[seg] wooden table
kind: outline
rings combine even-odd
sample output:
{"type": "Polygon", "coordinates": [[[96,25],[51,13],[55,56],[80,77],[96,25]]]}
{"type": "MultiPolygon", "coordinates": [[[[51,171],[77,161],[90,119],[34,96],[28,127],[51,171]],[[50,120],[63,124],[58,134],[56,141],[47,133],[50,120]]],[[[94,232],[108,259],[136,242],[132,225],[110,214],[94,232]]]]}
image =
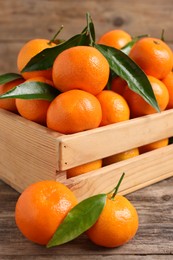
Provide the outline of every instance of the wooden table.
{"type": "Polygon", "coordinates": [[[139,229],[134,239],[125,245],[121,247],[113,249],[106,249],[95,245],[90,242],[84,234],[73,241],[55,248],[47,249],[45,247],[37,245],[25,239],[19,231],[15,224],[14,217],[15,204],[20,194],[1,181],[0,182],[0,260],[9,259],[60,259],[73,259],[104,259],[109,260],[116,259],[139,260],[143,259],[148,260],[169,260],[173,259],[173,181],[173,177],[135,192],[127,196],[130,201],[135,205],[138,211],[140,224],[139,229]]]}

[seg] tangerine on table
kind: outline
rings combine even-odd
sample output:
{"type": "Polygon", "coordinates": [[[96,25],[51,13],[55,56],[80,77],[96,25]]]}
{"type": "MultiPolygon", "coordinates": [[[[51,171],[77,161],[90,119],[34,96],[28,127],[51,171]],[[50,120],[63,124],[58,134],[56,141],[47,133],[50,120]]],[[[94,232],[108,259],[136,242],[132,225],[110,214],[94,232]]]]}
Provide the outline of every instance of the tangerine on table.
{"type": "Polygon", "coordinates": [[[74,89],[78,89],[83,90],[89,92],[94,95],[95,95],[102,91],[106,85],[108,81],[109,75],[109,65],[106,59],[96,48],[88,46],[78,46],[67,49],[58,55],[54,62],[52,76],[53,74],[53,81],[56,88],[63,92],[74,89]]]}
{"type": "Polygon", "coordinates": [[[99,159],[94,161],[78,166],[74,167],[70,169],[69,169],[66,171],[67,177],[68,178],[74,177],[88,172],[98,169],[102,167],[102,159],[99,159]]]}
{"type": "MultiPolygon", "coordinates": [[[[17,113],[17,109],[16,105],[15,100],[14,98],[10,98],[6,99],[1,99],[0,102],[0,108],[2,108],[9,111],[16,113],[17,113]]],[[[18,79],[7,83],[0,86],[0,95],[5,93],[15,87],[23,83],[24,81],[24,79],[18,79]]]]}
{"type": "MultiPolygon", "coordinates": [[[[34,39],[29,41],[25,44],[24,44],[19,53],[17,59],[17,66],[20,73],[22,70],[31,59],[32,58],[36,55],[42,51],[47,48],[51,48],[55,46],[56,46],[56,44],[49,41],[50,40],[44,39],[34,39]]],[[[43,70],[26,72],[22,73],[22,76],[26,79],[27,79],[35,77],[40,76],[50,79],[52,79],[52,69],[46,69],[48,70],[43,70]]]]}
{"type": "Polygon", "coordinates": [[[122,30],[115,29],[117,30],[112,30],[102,35],[98,41],[98,44],[102,44],[105,45],[119,49],[121,49],[123,47],[132,40],[131,36],[126,31],[122,30]]]}
{"type": "Polygon", "coordinates": [[[121,161],[131,158],[132,158],[139,155],[139,149],[137,148],[132,148],[134,149],[127,150],[127,151],[112,155],[112,156],[107,157],[103,159],[103,164],[104,166],[108,165],[121,161]]]}
{"type": "MultiPolygon", "coordinates": [[[[46,125],[46,121],[47,113],[48,108],[51,102],[46,100],[30,99],[21,99],[17,98],[16,101],[16,106],[18,111],[21,116],[27,119],[42,125],[46,125]]],[[[53,88],[53,84],[52,81],[42,77],[36,77],[26,80],[26,82],[33,82],[31,81],[38,82],[42,82],[51,85],[53,88]]]]}
{"type": "Polygon", "coordinates": [[[58,227],[71,209],[77,204],[76,198],[72,192],[64,185],[58,182],[49,180],[45,180],[33,184],[26,188],[20,196],[16,204],[15,213],[15,217],[16,223],[19,229],[25,237],[34,242],[42,245],[46,245],[53,235],[58,227]]]}
{"type": "Polygon", "coordinates": [[[169,142],[169,139],[167,138],[154,142],[150,143],[146,145],[139,147],[139,151],[141,154],[144,153],[160,148],[167,146],[169,142]]]}
{"type": "Polygon", "coordinates": [[[120,95],[110,90],[103,90],[103,91],[99,93],[96,97],[97,97],[101,105],[102,111],[102,119],[100,125],[101,126],[103,126],[119,122],[123,121],[128,120],[130,116],[130,112],[129,107],[125,99],[120,95]]]}
{"type": "Polygon", "coordinates": [[[48,109],[47,114],[47,126],[51,129],[59,132],[65,134],[70,134],[80,132],[86,130],[92,129],[98,127],[101,121],[102,115],[101,107],[99,102],[97,98],[93,95],[85,91],[81,90],[73,89],[75,90],[70,90],[60,94],[52,101],[48,109]]]}
{"type": "Polygon", "coordinates": [[[167,109],[169,109],[173,108],[173,73],[172,71],[164,78],[163,78],[162,82],[164,83],[168,90],[169,94],[169,101],[167,107],[167,109]]]}
{"type": "Polygon", "coordinates": [[[122,245],[126,243],[133,238],[137,231],[138,227],[138,216],[137,212],[135,208],[124,196],[117,195],[112,199],[107,198],[105,207],[104,207],[102,212],[95,224],[86,232],[87,235],[91,241],[98,245],[110,248],[117,247],[122,245]]]}
{"type": "Polygon", "coordinates": [[[162,79],[172,70],[173,66],[173,55],[172,51],[166,43],[159,39],[155,38],[146,37],[141,39],[135,43],[130,52],[129,55],[142,69],[147,75],[150,75],[159,79],[162,79]]]}
{"type": "MultiPolygon", "coordinates": [[[[131,116],[132,117],[137,117],[155,113],[158,112],[149,104],[138,94],[131,90],[127,87],[124,92],[124,95],[123,95],[127,102],[130,108],[131,116]]],[[[169,101],[169,94],[167,89],[163,82],[154,77],[150,76],[148,76],[148,78],[150,82],[159,107],[161,111],[165,110],[169,101]]]]}

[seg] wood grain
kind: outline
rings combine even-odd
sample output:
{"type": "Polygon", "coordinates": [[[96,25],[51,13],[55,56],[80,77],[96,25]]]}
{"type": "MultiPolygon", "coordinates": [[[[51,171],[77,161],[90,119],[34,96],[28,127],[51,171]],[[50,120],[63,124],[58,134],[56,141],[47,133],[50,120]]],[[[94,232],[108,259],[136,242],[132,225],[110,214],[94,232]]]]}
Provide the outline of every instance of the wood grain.
{"type": "Polygon", "coordinates": [[[57,172],[57,161],[59,157],[58,154],[56,139],[60,134],[51,131],[46,128],[25,119],[19,116],[4,110],[0,109],[1,118],[0,123],[0,140],[1,144],[0,149],[0,178],[9,184],[17,190],[21,191],[29,185],[34,182],[45,179],[55,179],[57,172]]]}
{"type": "Polygon", "coordinates": [[[61,159],[59,168],[61,170],[65,170],[76,166],[82,164],[95,160],[104,158],[111,155],[118,153],[150,143],[164,138],[173,136],[173,109],[162,112],[134,119],[129,120],[115,124],[110,125],[87,131],[71,135],[63,135],[59,138],[60,146],[61,159]]]}
{"type": "Polygon", "coordinates": [[[11,71],[16,71],[16,57],[23,43],[33,38],[51,38],[53,34],[57,31],[62,24],[65,26],[61,36],[64,40],[79,32],[83,29],[86,24],[85,17],[86,12],[90,11],[95,25],[97,38],[98,38],[105,32],[114,28],[120,28],[126,30],[134,36],[144,34],[148,34],[154,37],[160,37],[163,28],[165,31],[165,40],[171,44],[173,41],[172,28],[173,12],[173,0],[157,0],[157,4],[153,1],[142,1],[130,0],[118,1],[110,0],[104,1],[90,0],[84,1],[76,0],[70,1],[72,0],[36,0],[38,1],[30,0],[6,0],[8,1],[0,0],[0,68],[0,74],[11,71]]]}
{"type": "Polygon", "coordinates": [[[0,181],[0,230],[1,234],[0,239],[0,259],[63,259],[105,259],[109,260],[116,259],[141,260],[145,259],[150,260],[158,260],[172,259],[173,249],[173,195],[172,190],[173,182],[173,178],[170,178],[159,183],[125,196],[136,206],[139,216],[139,229],[134,239],[125,245],[115,249],[106,249],[97,246],[88,241],[87,237],[84,234],[71,242],[60,246],[57,248],[47,249],[41,246],[36,245],[24,238],[15,225],[14,214],[15,204],[19,195],[19,194],[7,185],[0,181]]]}
{"type": "Polygon", "coordinates": [[[105,1],[103,0],[98,1],[90,0],[85,1],[75,0],[72,1],[68,0],[44,0],[44,2],[41,0],[36,1],[32,0],[15,0],[17,1],[10,0],[6,1],[0,0],[1,10],[0,9],[1,25],[1,36],[3,40],[27,40],[33,37],[43,37],[45,36],[50,37],[52,33],[57,31],[59,27],[62,23],[65,27],[64,32],[62,32],[62,36],[67,37],[71,36],[72,34],[80,32],[86,24],[85,18],[86,12],[90,12],[96,27],[98,37],[104,32],[116,27],[123,28],[133,35],[144,34],[149,33],[156,37],[160,37],[162,29],[165,29],[167,40],[172,41],[172,27],[170,21],[173,17],[172,11],[173,3],[171,0],[164,1],[162,0],[158,0],[156,6],[155,1],[147,1],[145,2],[133,0],[125,0],[121,2],[110,0],[105,1]]]}
{"type": "Polygon", "coordinates": [[[52,179],[63,182],[74,191],[79,201],[89,196],[103,192],[108,192],[113,189],[120,176],[123,172],[127,173],[126,181],[121,185],[121,191],[125,194],[161,180],[169,177],[173,175],[173,167],[172,163],[173,157],[173,144],[163,148],[117,163],[102,168],[67,180],[64,170],[83,163],[104,157],[152,142],[173,135],[173,110],[164,111],[164,112],[108,126],[72,135],[62,135],[7,111],[0,109],[0,139],[1,143],[0,150],[0,178],[21,193],[28,185],[41,180],[52,179]],[[65,168],[61,167],[64,162],[65,168]]]}
{"type": "Polygon", "coordinates": [[[98,170],[81,175],[67,180],[63,183],[69,187],[75,194],[80,201],[92,195],[98,194],[103,192],[108,193],[113,189],[120,178],[123,172],[125,172],[125,177],[118,191],[122,194],[126,194],[167,178],[173,176],[172,162],[173,160],[173,145],[169,145],[169,146],[132,158],[128,160],[113,164],[98,170]]]}

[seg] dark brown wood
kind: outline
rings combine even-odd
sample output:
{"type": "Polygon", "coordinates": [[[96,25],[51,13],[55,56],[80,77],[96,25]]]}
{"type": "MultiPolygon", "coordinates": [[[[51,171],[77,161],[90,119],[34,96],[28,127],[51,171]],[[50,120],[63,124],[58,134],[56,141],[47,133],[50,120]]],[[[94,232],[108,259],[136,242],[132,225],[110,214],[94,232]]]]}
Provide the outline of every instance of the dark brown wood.
{"type": "Polygon", "coordinates": [[[134,204],[138,211],[140,225],[137,233],[133,240],[121,247],[113,249],[106,249],[97,246],[91,243],[84,234],[73,241],[58,247],[50,249],[35,244],[25,239],[16,226],[14,218],[15,205],[18,198],[19,194],[3,182],[0,182],[0,259],[50,259],[54,258],[61,259],[106,259],[110,260],[115,259],[141,260],[145,259],[152,260],[164,260],[166,259],[171,260],[173,253],[173,194],[172,190],[173,184],[173,177],[128,195],[127,198],[134,204]]]}

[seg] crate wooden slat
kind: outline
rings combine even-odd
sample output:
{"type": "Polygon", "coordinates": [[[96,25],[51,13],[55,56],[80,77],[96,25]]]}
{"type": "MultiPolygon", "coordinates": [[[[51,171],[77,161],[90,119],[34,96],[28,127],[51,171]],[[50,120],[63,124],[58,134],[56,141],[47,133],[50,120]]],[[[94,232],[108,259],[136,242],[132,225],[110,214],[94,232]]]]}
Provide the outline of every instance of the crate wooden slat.
{"type": "Polygon", "coordinates": [[[73,190],[79,200],[97,193],[104,192],[111,190],[119,178],[123,171],[127,173],[120,190],[125,194],[171,176],[173,176],[173,147],[172,145],[139,156],[134,158],[104,167],[103,168],[74,178],[66,179],[66,175],[65,170],[81,164],[111,155],[161,139],[173,136],[173,110],[170,110],[120,123],[107,126],[71,135],[64,135],[50,130],[46,128],[7,111],[0,109],[0,178],[14,188],[20,192],[30,184],[37,181],[47,179],[53,179],[63,182],[73,190]]]}
{"type": "Polygon", "coordinates": [[[93,160],[106,157],[110,155],[125,151],[129,149],[137,147],[159,140],[169,137],[173,136],[173,110],[170,110],[159,113],[115,124],[76,134],[70,135],[63,135],[59,138],[61,145],[61,159],[59,168],[62,170],[68,169],[83,163],[86,163],[93,160]]]}
{"type": "Polygon", "coordinates": [[[81,200],[85,198],[90,196],[90,194],[108,193],[115,187],[123,172],[125,172],[125,177],[119,189],[119,193],[126,194],[167,178],[173,176],[173,144],[166,147],[155,150],[139,156],[104,167],[100,170],[93,171],[67,180],[64,182],[75,194],[81,200]]]}
{"type": "MultiPolygon", "coordinates": [[[[19,116],[9,112],[1,109],[0,114],[0,178],[13,187],[17,190],[21,191],[25,188],[31,183],[43,179],[55,179],[57,171],[56,167],[59,156],[59,150],[57,149],[58,145],[57,144],[56,139],[60,134],[52,132],[46,128],[34,123],[27,120],[19,116]]],[[[61,177],[64,178],[64,175],[61,177]]]]}

